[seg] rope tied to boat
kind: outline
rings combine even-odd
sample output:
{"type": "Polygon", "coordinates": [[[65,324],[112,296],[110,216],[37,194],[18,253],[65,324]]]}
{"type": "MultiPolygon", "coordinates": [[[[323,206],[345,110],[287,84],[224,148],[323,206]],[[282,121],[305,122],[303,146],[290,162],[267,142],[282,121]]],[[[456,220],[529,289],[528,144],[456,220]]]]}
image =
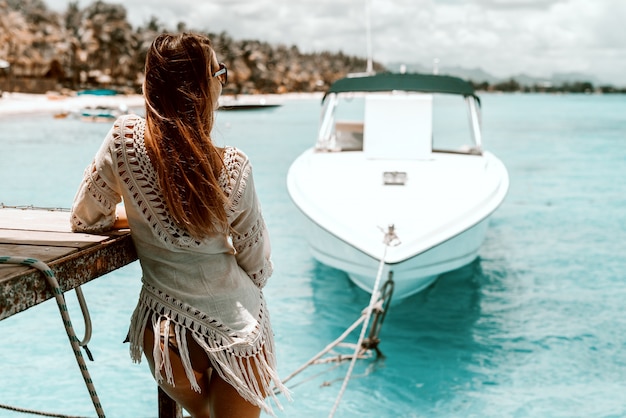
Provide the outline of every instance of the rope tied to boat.
{"type": "MultiPolygon", "coordinates": [[[[351,360],[350,367],[343,380],[343,384],[337,397],[329,418],[333,416],[336,411],[350,379],[357,359],[364,359],[369,351],[375,351],[378,358],[384,356],[378,347],[380,341],[379,334],[390,303],[394,288],[393,273],[389,272],[388,280],[380,287],[388,247],[399,245],[400,241],[396,234],[394,225],[389,225],[386,231],[380,228],[385,233],[383,241],[385,248],[380,262],[376,279],[368,306],[362,311],[361,316],[336,339],[308,361],[284,379],[282,383],[284,384],[313,364],[327,363],[334,362],[339,363],[345,360],[351,360]],[[334,357],[323,359],[322,357],[328,353],[335,347],[340,345],[360,324],[362,327],[358,342],[350,345],[354,347],[353,355],[338,355],[334,357]],[[370,333],[364,337],[369,325],[370,333]]],[[[327,386],[330,384],[325,382],[323,386],[327,386]]]]}
{"type": "MultiPolygon", "coordinates": [[[[338,395],[328,418],[333,417],[339,405],[341,399],[346,389],[354,368],[359,351],[363,349],[366,340],[365,336],[370,320],[372,313],[377,305],[381,303],[380,295],[382,289],[380,285],[386,261],[387,251],[389,247],[399,245],[400,241],[395,232],[395,227],[393,224],[388,226],[383,239],[384,247],[383,255],[380,260],[377,276],[373,287],[369,304],[366,310],[366,314],[364,319],[356,349],[338,395]]],[[[377,346],[379,341],[367,341],[376,348],[377,353],[379,352],[377,346]]]]}
{"type": "Polygon", "coordinates": [[[78,339],[72,325],[69,313],[62,290],[57,280],[53,271],[48,265],[41,261],[33,258],[12,256],[0,256],[0,264],[17,264],[35,268],[42,272],[51,288],[56,301],[71,345],[78,365],[99,418],[105,418],[104,412],[80,349],[81,345],[84,349],[89,359],[93,361],[93,358],[87,346],[87,344],[91,337],[91,322],[85,299],[80,286],[75,288],[77,296],[85,322],[85,336],[82,341],[78,339]]]}

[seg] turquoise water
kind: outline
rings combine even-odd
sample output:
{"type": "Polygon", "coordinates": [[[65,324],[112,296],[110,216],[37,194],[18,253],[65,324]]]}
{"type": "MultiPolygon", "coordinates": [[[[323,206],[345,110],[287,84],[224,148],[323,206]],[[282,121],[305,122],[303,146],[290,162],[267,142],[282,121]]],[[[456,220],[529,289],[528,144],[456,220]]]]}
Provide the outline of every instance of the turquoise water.
{"type": "MultiPolygon", "coordinates": [[[[626,96],[566,95],[488,95],[483,95],[484,144],[507,164],[511,180],[510,194],[494,217],[479,259],[465,268],[443,275],[431,288],[394,306],[387,315],[381,334],[382,361],[364,360],[358,363],[335,417],[626,417],[626,192],[626,96]]],[[[219,113],[216,143],[240,146],[253,160],[258,190],[272,238],[276,269],[266,291],[276,335],[281,375],[287,376],[341,334],[357,318],[370,297],[350,283],[344,274],[319,264],[310,257],[284,183],[289,163],[313,142],[318,121],[318,99],[288,101],[280,108],[264,111],[219,113]]],[[[42,116],[0,119],[0,202],[10,205],[69,207],[83,170],[110,126],[42,116]]],[[[96,416],[77,367],[54,302],[49,301],[0,323],[0,403],[71,415],[96,416]]],[[[123,340],[139,288],[139,266],[135,263],[83,287],[92,314],[94,334],[89,345],[96,361],[87,363],[107,417],[157,417],[156,388],[145,364],[132,364],[123,340]]],[[[293,399],[279,417],[326,417],[332,409],[348,365],[313,367],[294,380],[293,399]]],[[[72,291],[67,296],[74,324],[82,336],[80,314],[72,291]]],[[[25,415],[0,410],[0,418],[25,415]]]]}

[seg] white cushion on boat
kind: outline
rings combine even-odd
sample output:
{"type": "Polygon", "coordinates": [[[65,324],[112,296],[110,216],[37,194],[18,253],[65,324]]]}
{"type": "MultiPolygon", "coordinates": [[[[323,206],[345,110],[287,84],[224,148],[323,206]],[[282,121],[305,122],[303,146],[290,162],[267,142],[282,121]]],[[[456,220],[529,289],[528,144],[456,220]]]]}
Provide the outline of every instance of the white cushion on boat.
{"type": "Polygon", "coordinates": [[[366,97],[365,106],[363,149],[367,158],[372,159],[430,159],[432,152],[432,94],[411,94],[407,95],[389,94],[381,94],[366,97]]]}

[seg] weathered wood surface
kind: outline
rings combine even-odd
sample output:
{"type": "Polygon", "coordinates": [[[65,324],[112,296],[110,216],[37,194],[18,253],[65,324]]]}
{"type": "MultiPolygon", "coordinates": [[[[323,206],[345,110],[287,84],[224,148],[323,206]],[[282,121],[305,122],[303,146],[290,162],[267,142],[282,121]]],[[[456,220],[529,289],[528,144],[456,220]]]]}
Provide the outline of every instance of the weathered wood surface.
{"type": "MultiPolygon", "coordinates": [[[[62,289],[67,291],[130,263],[138,258],[128,230],[110,232],[98,235],[71,232],[69,220],[69,212],[31,209],[0,208],[0,256],[13,256],[33,258],[42,261],[52,268],[62,289]]],[[[39,270],[19,265],[0,264],[0,320],[4,319],[53,297],[46,280],[39,270]]]]}

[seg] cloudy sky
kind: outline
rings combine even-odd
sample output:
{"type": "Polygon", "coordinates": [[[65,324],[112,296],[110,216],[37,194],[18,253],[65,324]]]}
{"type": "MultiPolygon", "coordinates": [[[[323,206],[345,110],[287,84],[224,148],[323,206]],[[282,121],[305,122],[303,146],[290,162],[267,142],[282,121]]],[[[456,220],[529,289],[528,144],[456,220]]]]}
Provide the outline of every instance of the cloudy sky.
{"type": "MultiPolygon", "coordinates": [[[[436,58],[441,66],[461,66],[467,68],[481,68],[495,76],[504,77],[521,74],[548,77],[555,73],[577,72],[592,75],[599,81],[626,87],[626,36],[623,29],[626,18],[626,1],[622,0],[219,0],[132,0],[124,2],[130,22],[135,26],[146,23],[153,16],[172,30],[178,22],[185,22],[188,28],[218,33],[224,31],[235,39],[257,39],[277,44],[296,45],[303,52],[327,50],[362,56],[367,56],[366,29],[366,8],[369,1],[373,56],[375,60],[384,63],[396,62],[417,63],[430,67],[436,58]]],[[[50,7],[60,12],[66,9],[68,0],[44,0],[50,7]]],[[[80,8],[90,4],[92,0],[79,0],[80,8]]],[[[117,4],[118,0],[105,0],[117,4]]]]}

